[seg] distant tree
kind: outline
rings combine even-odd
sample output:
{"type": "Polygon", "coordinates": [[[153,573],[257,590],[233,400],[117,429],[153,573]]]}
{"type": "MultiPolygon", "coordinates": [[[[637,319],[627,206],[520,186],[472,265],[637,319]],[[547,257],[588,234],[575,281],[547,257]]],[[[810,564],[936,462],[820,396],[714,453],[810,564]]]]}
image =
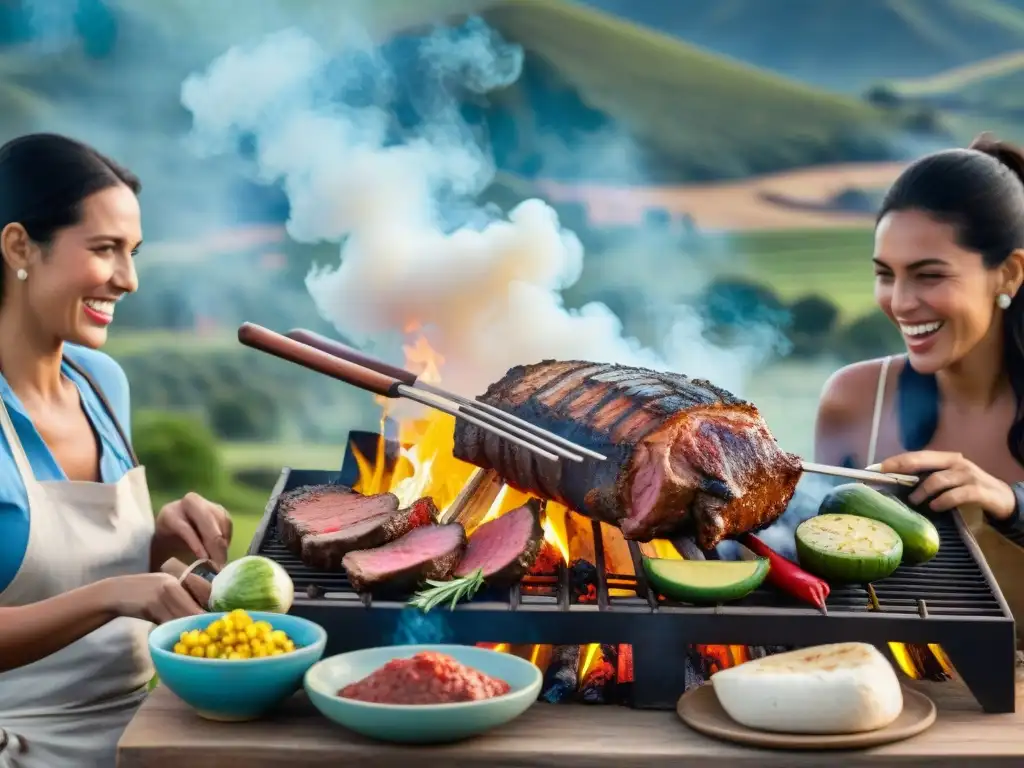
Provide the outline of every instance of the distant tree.
{"type": "Polygon", "coordinates": [[[152,490],[170,494],[178,494],[193,491],[206,495],[215,495],[223,485],[226,475],[217,447],[216,439],[204,422],[197,417],[169,412],[143,412],[135,415],[133,427],[133,445],[140,461],[146,468],[148,482],[152,490]]]}
{"type": "Polygon", "coordinates": [[[856,319],[837,333],[837,350],[841,357],[850,362],[896,353],[902,346],[902,339],[897,329],[885,315],[876,311],[856,319]]]}
{"type": "Polygon", "coordinates": [[[733,277],[724,277],[712,281],[705,290],[701,299],[703,313],[708,324],[715,327],[733,327],[761,323],[767,323],[778,326],[788,325],[788,314],[786,306],[772,288],[759,282],[733,277]]]}
{"type": "Polygon", "coordinates": [[[877,107],[885,109],[892,109],[901,106],[903,99],[891,86],[883,84],[876,84],[868,89],[864,95],[865,100],[877,107]]]}
{"type": "Polygon", "coordinates": [[[280,416],[276,400],[268,393],[246,386],[231,390],[219,392],[212,397],[208,407],[209,421],[214,433],[222,439],[240,441],[252,440],[273,441],[277,436],[280,424],[280,416]]]}
{"type": "Polygon", "coordinates": [[[795,357],[806,358],[815,356],[825,351],[836,327],[839,316],[839,310],[833,302],[826,298],[815,295],[808,295],[797,300],[789,306],[790,323],[789,336],[792,346],[790,354],[795,357]]]}

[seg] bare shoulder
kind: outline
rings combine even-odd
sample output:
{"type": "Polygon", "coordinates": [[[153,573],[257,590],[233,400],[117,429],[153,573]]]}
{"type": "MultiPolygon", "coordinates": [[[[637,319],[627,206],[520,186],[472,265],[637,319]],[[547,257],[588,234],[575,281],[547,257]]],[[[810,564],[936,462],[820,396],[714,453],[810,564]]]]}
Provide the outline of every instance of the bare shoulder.
{"type": "MultiPolygon", "coordinates": [[[[815,431],[816,457],[829,463],[840,463],[851,457],[857,457],[866,445],[870,432],[870,425],[883,358],[853,363],[834,372],[825,383],[819,400],[815,431]]],[[[897,367],[894,359],[893,371],[897,367]]]]}

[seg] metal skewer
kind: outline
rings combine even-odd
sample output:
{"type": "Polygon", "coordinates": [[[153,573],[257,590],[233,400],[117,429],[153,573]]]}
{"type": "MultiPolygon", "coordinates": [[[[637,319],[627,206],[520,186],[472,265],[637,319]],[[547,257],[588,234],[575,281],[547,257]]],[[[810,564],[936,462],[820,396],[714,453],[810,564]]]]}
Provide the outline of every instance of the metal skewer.
{"type": "Polygon", "coordinates": [[[464,420],[501,438],[552,461],[557,461],[565,449],[552,445],[536,435],[528,435],[528,439],[513,434],[503,425],[485,421],[453,404],[446,403],[436,396],[427,395],[391,376],[356,363],[348,361],[255,324],[245,323],[238,329],[238,339],[242,344],[337,379],[370,392],[389,398],[403,397],[464,420]]]}
{"type": "Polygon", "coordinates": [[[889,474],[871,470],[866,470],[825,465],[809,462],[802,462],[803,471],[813,473],[840,477],[872,484],[891,485],[910,487],[916,486],[919,482],[919,478],[915,476],[899,474],[889,474]]]}
{"type": "Polygon", "coordinates": [[[305,329],[294,329],[285,335],[289,338],[340,358],[394,378],[402,383],[457,404],[461,411],[471,413],[478,418],[527,439],[535,436],[544,440],[549,448],[564,458],[581,462],[585,456],[601,461],[608,459],[603,454],[582,446],[487,403],[465,397],[423,381],[414,373],[387,363],[337,341],[305,329]],[[558,451],[559,446],[566,450],[558,451]]]}

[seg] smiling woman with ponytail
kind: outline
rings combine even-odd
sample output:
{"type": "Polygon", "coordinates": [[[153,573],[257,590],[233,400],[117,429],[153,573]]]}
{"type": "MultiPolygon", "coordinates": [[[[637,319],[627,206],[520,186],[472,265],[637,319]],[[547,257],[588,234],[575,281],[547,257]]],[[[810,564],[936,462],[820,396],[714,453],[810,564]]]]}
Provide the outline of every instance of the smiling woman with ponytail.
{"type": "Polygon", "coordinates": [[[925,156],[908,166],[886,194],[877,218],[873,258],[876,302],[901,331],[907,350],[903,355],[853,364],[832,375],[822,395],[816,428],[816,460],[862,466],[880,463],[882,471],[919,475],[923,478],[909,500],[938,514],[958,507],[972,529],[1016,617],[1024,619],[1024,269],[1024,153],[986,134],[977,138],[968,149],[952,149],[925,156]]]}

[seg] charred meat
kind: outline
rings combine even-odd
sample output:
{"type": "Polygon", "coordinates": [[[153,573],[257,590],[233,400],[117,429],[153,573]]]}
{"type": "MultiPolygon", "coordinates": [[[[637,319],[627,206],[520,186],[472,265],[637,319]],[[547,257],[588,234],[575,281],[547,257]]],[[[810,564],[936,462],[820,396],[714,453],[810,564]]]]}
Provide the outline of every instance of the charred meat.
{"type": "Polygon", "coordinates": [[[767,526],[782,514],[794,493],[802,469],[799,458],[782,450],[755,407],[706,381],[639,368],[575,361],[545,361],[532,365],[514,367],[479,399],[607,456],[608,461],[551,462],[460,419],[455,424],[455,457],[480,467],[495,470],[511,487],[555,501],[592,518],[618,526],[626,538],[641,541],[681,534],[694,534],[703,549],[712,549],[720,540],[767,526]]]}
{"type": "Polygon", "coordinates": [[[491,585],[510,585],[517,582],[530,571],[539,553],[543,539],[543,532],[539,520],[541,503],[532,499],[525,504],[481,525],[472,532],[465,554],[454,573],[455,577],[467,576],[480,569],[485,580],[491,585]]]}
{"type": "Polygon", "coordinates": [[[415,528],[403,537],[377,548],[350,552],[343,557],[342,562],[352,586],[357,592],[372,592],[383,587],[396,590],[406,590],[414,588],[426,579],[444,580],[450,577],[461,559],[466,548],[466,534],[461,524],[455,523],[444,525],[432,525],[415,528]]]}

